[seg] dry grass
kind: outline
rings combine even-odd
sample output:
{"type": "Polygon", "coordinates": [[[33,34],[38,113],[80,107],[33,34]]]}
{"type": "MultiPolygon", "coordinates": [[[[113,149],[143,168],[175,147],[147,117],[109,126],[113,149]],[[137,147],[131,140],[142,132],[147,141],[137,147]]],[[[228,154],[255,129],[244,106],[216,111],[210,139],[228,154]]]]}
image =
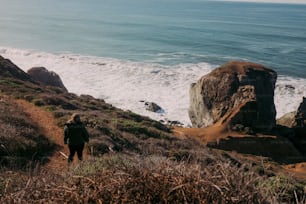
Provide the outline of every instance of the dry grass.
{"type": "MultiPolygon", "coordinates": [[[[268,177],[265,173],[258,174],[258,166],[250,165],[225,153],[220,154],[192,140],[180,140],[167,135],[162,137],[140,136],[145,133],[126,132],[117,130],[114,121],[101,118],[100,112],[94,111],[84,112],[85,120],[92,134],[96,134],[90,144],[97,153],[94,161],[85,162],[76,167],[72,167],[67,173],[61,174],[54,172],[46,172],[46,169],[35,166],[32,158],[27,158],[28,165],[15,160],[26,171],[9,171],[1,168],[0,191],[0,203],[7,203],[153,203],[276,203],[280,202],[291,203],[305,203],[305,184],[288,177],[285,181],[277,182],[281,178],[277,176],[268,177]],[[128,154],[107,154],[111,145],[117,150],[130,153],[128,154]]],[[[2,115],[1,119],[2,135],[3,141],[10,141],[13,145],[5,142],[5,147],[11,147],[10,152],[17,152],[15,148],[19,147],[17,141],[20,141],[26,151],[31,151],[28,155],[37,154],[38,150],[45,138],[39,136],[35,126],[15,103],[7,97],[2,96],[1,109],[2,115]]],[[[149,124],[150,120],[130,114],[125,115],[120,111],[112,113],[128,120],[122,123],[127,127],[134,125],[141,130],[140,125],[149,124]]],[[[57,113],[60,119],[68,117],[68,113],[61,109],[57,113]]],[[[12,158],[18,159],[18,155],[11,154],[12,158]]],[[[154,131],[162,131],[158,125],[154,131]]]]}
{"type": "Polygon", "coordinates": [[[0,162],[2,166],[7,166],[23,167],[37,160],[43,161],[46,156],[48,156],[55,147],[54,143],[50,141],[43,136],[38,134],[37,127],[30,121],[29,121],[28,117],[16,103],[8,97],[0,96],[0,152],[0,162]]]}
{"type": "Polygon", "coordinates": [[[2,181],[2,193],[1,203],[17,203],[21,201],[25,203],[278,203],[282,202],[287,203],[301,203],[305,202],[305,190],[292,179],[287,179],[285,183],[280,183],[277,185],[270,185],[270,180],[277,180],[282,177],[263,177],[251,170],[251,166],[247,164],[238,167],[229,162],[218,162],[204,166],[200,163],[195,163],[177,162],[161,156],[155,156],[145,157],[117,154],[115,155],[106,155],[100,158],[95,161],[85,162],[75,167],[72,167],[68,173],[62,177],[54,176],[50,173],[46,174],[45,172],[15,177],[19,180],[17,184],[13,179],[14,175],[2,181]]]}

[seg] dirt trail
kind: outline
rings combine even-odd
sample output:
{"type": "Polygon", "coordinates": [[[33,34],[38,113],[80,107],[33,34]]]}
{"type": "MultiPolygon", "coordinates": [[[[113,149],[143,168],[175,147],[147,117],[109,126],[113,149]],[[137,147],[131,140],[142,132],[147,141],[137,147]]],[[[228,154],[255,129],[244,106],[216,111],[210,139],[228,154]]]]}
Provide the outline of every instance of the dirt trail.
{"type": "MultiPolygon", "coordinates": [[[[190,128],[178,127],[174,127],[172,131],[174,135],[181,139],[191,138],[195,138],[202,142],[206,144],[210,142],[218,142],[218,140],[226,138],[229,134],[232,137],[238,138],[249,137],[248,135],[236,133],[237,132],[226,132],[226,126],[218,124],[213,125],[205,128],[190,128]]],[[[275,171],[278,172],[289,173],[296,178],[301,180],[306,181],[306,162],[297,163],[286,165],[281,165],[281,169],[279,169],[279,166],[275,167],[275,171]]],[[[267,135],[259,136],[261,135],[256,135],[255,139],[260,137],[267,138],[275,138],[275,136],[267,135]]],[[[247,160],[255,159],[255,161],[258,161],[254,155],[253,159],[250,153],[247,160]]],[[[255,143],[251,143],[249,151],[251,151],[255,143]]],[[[254,148],[256,152],[260,146],[254,148]]],[[[239,146],[235,146],[236,150],[239,149],[239,146]]],[[[272,149],[266,150],[271,151],[272,149]]],[[[236,144],[239,145],[239,143],[236,144]]],[[[253,154],[256,155],[256,153],[253,154]]]]}
{"type": "MultiPolygon", "coordinates": [[[[63,140],[63,129],[59,128],[56,124],[56,122],[52,114],[40,108],[35,106],[35,105],[23,100],[16,100],[17,104],[24,109],[24,111],[28,114],[30,119],[37,125],[39,133],[46,136],[52,141],[56,143],[60,147],[49,159],[51,160],[47,164],[42,167],[55,172],[62,172],[68,169],[67,159],[59,152],[62,152],[68,155],[68,149],[67,145],[64,145],[63,140]]],[[[86,159],[86,151],[84,151],[84,156],[86,159]]],[[[76,160],[76,157],[73,159],[76,160]]]]}

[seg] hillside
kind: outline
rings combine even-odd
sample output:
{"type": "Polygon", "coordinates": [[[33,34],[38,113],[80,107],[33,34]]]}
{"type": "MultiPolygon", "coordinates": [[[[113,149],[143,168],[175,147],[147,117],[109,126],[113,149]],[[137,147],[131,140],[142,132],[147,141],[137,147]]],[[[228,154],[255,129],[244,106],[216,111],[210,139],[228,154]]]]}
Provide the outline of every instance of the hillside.
{"type": "Polygon", "coordinates": [[[0,124],[1,128],[0,135],[1,140],[0,157],[1,166],[0,173],[0,203],[139,203],[270,203],[281,202],[292,203],[305,201],[305,181],[300,178],[296,178],[282,169],[280,165],[267,158],[240,154],[233,152],[210,148],[197,140],[184,135],[180,138],[175,136],[172,128],[143,116],[116,108],[101,99],[97,99],[87,95],[78,96],[58,87],[46,86],[34,80],[11,62],[0,57],[0,124]],[[62,131],[65,123],[74,111],[80,114],[90,134],[90,141],[86,149],[85,162],[75,162],[72,166],[68,167],[66,160],[60,152],[68,153],[62,141],[62,131]]]}

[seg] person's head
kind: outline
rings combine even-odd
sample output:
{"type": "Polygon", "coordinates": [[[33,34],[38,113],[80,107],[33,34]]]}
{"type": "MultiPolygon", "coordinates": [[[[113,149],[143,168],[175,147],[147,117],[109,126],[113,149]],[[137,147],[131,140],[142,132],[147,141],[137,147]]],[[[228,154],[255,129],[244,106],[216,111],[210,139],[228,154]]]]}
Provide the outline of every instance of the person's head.
{"type": "Polygon", "coordinates": [[[74,113],[71,117],[69,121],[72,122],[81,122],[80,115],[76,113],[74,113]]]}

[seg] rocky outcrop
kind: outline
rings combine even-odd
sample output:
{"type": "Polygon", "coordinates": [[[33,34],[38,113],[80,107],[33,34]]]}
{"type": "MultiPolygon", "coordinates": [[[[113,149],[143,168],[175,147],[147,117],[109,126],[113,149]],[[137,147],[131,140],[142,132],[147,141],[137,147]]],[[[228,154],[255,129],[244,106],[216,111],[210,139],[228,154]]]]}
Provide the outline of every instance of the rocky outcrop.
{"type": "Polygon", "coordinates": [[[301,152],[306,156],[306,147],[305,149],[306,141],[306,99],[304,96],[303,99],[298,108],[296,112],[295,118],[295,125],[293,126],[295,133],[294,137],[290,138],[293,143],[299,150],[301,152]]]}
{"type": "Polygon", "coordinates": [[[240,124],[261,130],[269,130],[275,126],[275,120],[276,112],[274,102],[274,90],[277,77],[276,72],[261,65],[249,62],[238,62],[234,61],[224,65],[214,70],[210,73],[202,77],[198,82],[191,85],[190,92],[190,101],[189,116],[194,127],[205,127],[214,124],[224,116],[223,120],[233,119],[230,125],[240,124]]]}
{"type": "Polygon", "coordinates": [[[306,97],[303,97],[303,99],[298,108],[297,112],[295,116],[296,127],[300,128],[305,127],[306,127],[306,97]]]}
{"type": "Polygon", "coordinates": [[[301,128],[306,127],[306,97],[303,97],[302,101],[299,106],[297,110],[286,114],[281,117],[282,118],[277,119],[277,124],[291,128],[301,128]]]}
{"type": "Polygon", "coordinates": [[[29,70],[28,69],[28,73],[32,78],[41,83],[48,86],[53,86],[61,88],[67,91],[67,90],[58,74],[52,71],[48,71],[46,68],[42,67],[34,67],[29,70]]]}
{"type": "Polygon", "coordinates": [[[26,73],[23,71],[9,60],[10,59],[6,59],[1,56],[0,57],[0,77],[8,77],[18,79],[23,81],[27,81],[34,82],[32,78],[26,73]]]}
{"type": "Polygon", "coordinates": [[[287,113],[278,119],[277,119],[276,123],[279,125],[288,127],[289,128],[294,128],[292,127],[296,126],[295,118],[296,112],[297,111],[292,111],[294,112],[287,113]]]}

